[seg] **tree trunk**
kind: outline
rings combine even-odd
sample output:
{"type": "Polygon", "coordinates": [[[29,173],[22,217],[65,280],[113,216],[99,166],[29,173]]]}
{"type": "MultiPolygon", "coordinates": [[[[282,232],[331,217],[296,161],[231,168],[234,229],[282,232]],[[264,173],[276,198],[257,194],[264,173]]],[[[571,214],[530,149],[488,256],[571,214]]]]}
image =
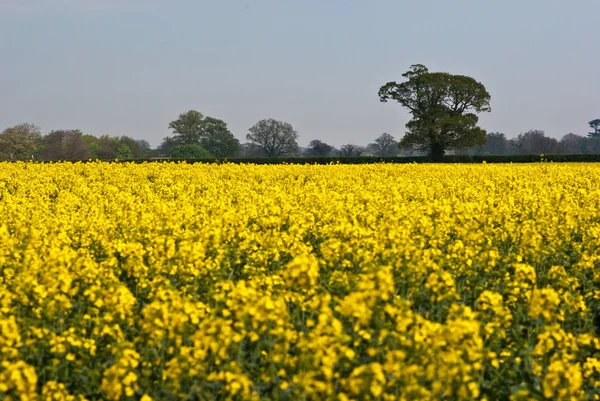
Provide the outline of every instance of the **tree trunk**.
{"type": "Polygon", "coordinates": [[[444,145],[440,143],[432,143],[430,149],[430,155],[432,159],[432,161],[437,162],[441,162],[445,153],[444,145]]]}

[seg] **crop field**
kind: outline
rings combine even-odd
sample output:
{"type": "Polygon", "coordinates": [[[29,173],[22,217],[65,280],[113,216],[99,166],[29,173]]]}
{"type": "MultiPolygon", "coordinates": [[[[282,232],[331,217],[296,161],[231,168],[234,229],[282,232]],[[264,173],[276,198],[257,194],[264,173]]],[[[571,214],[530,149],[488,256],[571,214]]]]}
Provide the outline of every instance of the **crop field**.
{"type": "Polygon", "coordinates": [[[600,398],[600,164],[344,165],[248,165],[88,163],[33,164],[0,162],[0,400],[273,400],[584,400],[600,398]]]}

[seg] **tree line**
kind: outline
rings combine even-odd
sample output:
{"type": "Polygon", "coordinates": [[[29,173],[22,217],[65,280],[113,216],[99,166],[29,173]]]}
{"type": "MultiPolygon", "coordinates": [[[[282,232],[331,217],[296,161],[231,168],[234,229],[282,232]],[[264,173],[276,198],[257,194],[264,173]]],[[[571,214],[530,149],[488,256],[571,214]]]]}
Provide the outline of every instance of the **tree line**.
{"type": "Polygon", "coordinates": [[[5,129],[0,135],[0,160],[76,160],[99,159],[124,159],[145,158],[151,155],[153,151],[149,143],[145,139],[137,140],[127,136],[111,136],[105,135],[98,137],[83,133],[80,129],[60,130],[53,130],[42,136],[40,128],[33,124],[23,123],[5,129]]]}
{"type": "MultiPolygon", "coordinates": [[[[390,157],[428,155],[427,151],[401,148],[401,142],[385,132],[365,146],[346,144],[338,148],[318,139],[313,140],[303,149],[298,144],[298,134],[290,124],[272,119],[260,121],[249,130],[246,143],[241,144],[227,129],[224,122],[211,118],[191,129],[187,123],[191,117],[201,115],[194,110],[183,114],[170,125],[174,131],[173,135],[165,138],[157,148],[152,148],[146,140],[134,139],[128,136],[93,136],[78,130],[54,130],[42,136],[40,128],[32,124],[24,123],[5,129],[0,135],[0,160],[85,160],[89,159],[112,160],[142,159],[152,157],[161,157],[183,159],[191,158],[280,157],[306,156],[311,157],[364,156],[390,157]]],[[[485,134],[485,143],[479,146],[449,151],[450,154],[465,155],[562,154],[600,154],[600,118],[589,122],[592,131],[584,135],[569,133],[558,139],[546,136],[543,130],[533,129],[509,139],[504,133],[494,132],[485,134]]]]}
{"type": "Polygon", "coordinates": [[[600,153],[600,118],[588,122],[591,130],[586,136],[570,133],[559,139],[546,136],[543,130],[532,129],[509,140],[504,133],[494,132],[488,133],[478,125],[478,114],[491,111],[489,94],[483,84],[470,77],[442,72],[430,72],[424,65],[416,64],[403,74],[404,82],[388,82],[379,89],[380,102],[395,101],[408,110],[412,117],[406,125],[407,131],[399,141],[387,133],[383,133],[366,146],[347,144],[337,148],[318,139],[311,140],[307,148],[301,148],[298,143],[299,134],[289,123],[273,119],[260,120],[249,129],[243,144],[233,135],[224,120],[204,115],[199,111],[191,110],[181,114],[167,126],[173,132],[154,150],[147,141],[126,136],[93,136],[76,129],[51,131],[43,136],[39,127],[26,123],[7,128],[0,135],[0,160],[84,160],[88,159],[121,160],[160,157],[183,159],[194,158],[232,158],[313,156],[317,157],[338,156],[407,156],[430,155],[433,160],[441,160],[445,154],[498,155],[514,154],[589,153],[600,153]]]}

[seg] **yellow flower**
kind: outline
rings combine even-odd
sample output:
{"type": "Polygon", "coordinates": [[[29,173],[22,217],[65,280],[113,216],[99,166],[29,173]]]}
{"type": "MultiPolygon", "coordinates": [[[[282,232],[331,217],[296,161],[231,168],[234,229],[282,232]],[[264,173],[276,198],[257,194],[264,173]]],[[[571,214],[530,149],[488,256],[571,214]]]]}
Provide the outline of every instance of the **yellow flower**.
{"type": "Polygon", "coordinates": [[[200,398],[209,393],[222,400],[298,399],[339,400],[453,399],[461,400],[505,398],[517,401],[539,397],[566,400],[589,398],[600,385],[600,364],[595,353],[600,346],[595,319],[600,307],[600,166],[593,164],[434,164],[296,165],[149,163],[15,163],[0,163],[0,391],[6,399],[84,401],[87,393],[112,401],[137,397],[149,401],[155,393],[170,399],[200,398]]]}

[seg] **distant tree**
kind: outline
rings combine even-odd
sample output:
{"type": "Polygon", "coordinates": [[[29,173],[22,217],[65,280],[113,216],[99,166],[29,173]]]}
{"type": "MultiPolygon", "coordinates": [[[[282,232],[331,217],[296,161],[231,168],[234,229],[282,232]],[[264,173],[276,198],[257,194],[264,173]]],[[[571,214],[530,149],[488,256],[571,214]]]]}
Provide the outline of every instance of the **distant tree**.
{"type": "Polygon", "coordinates": [[[255,158],[262,157],[265,155],[262,149],[254,144],[250,143],[245,143],[240,146],[240,150],[238,154],[240,157],[245,158],[255,158]]]}
{"type": "Polygon", "coordinates": [[[544,154],[555,153],[558,147],[558,142],[555,138],[547,137],[543,130],[531,130],[520,134],[515,138],[512,139],[508,142],[517,149],[519,154],[544,154]]]}
{"type": "Polygon", "coordinates": [[[114,137],[106,135],[99,137],[83,133],[82,138],[88,145],[90,150],[91,158],[96,159],[113,160],[111,159],[119,158],[118,153],[124,144],[134,156],[127,158],[143,158],[148,157],[151,153],[150,144],[144,140],[136,140],[128,136],[114,137]]]}
{"type": "Polygon", "coordinates": [[[408,81],[401,83],[389,82],[380,88],[379,95],[381,101],[386,102],[390,99],[395,100],[408,109],[413,118],[406,125],[408,131],[399,143],[401,147],[408,150],[428,151],[434,160],[441,160],[446,151],[454,149],[463,149],[475,146],[482,146],[485,142],[485,130],[477,126],[478,120],[477,113],[490,111],[490,96],[483,84],[470,77],[438,72],[429,72],[425,66],[419,64],[411,66],[410,70],[402,75],[408,81]]]}
{"type": "Polygon", "coordinates": [[[143,148],[138,141],[128,136],[121,136],[117,137],[119,150],[125,144],[130,150],[133,156],[132,158],[137,158],[139,159],[148,157],[150,154],[150,152],[143,148]]]}
{"type": "Polygon", "coordinates": [[[210,117],[206,117],[203,122],[203,127],[200,141],[200,145],[215,157],[219,158],[234,157],[240,152],[240,142],[229,130],[226,123],[222,120],[210,117]]]}
{"type": "Polygon", "coordinates": [[[162,151],[171,146],[176,144],[199,145],[210,152],[214,157],[233,157],[239,152],[240,142],[229,130],[226,123],[222,120],[216,118],[203,116],[199,111],[191,110],[185,113],[180,114],[178,119],[169,123],[169,128],[173,130],[173,137],[164,143],[162,151]]]}
{"type": "Polygon", "coordinates": [[[214,157],[208,151],[199,145],[177,145],[171,150],[170,155],[172,158],[181,159],[208,159],[214,157]]]}
{"type": "Polygon", "coordinates": [[[0,160],[31,160],[40,144],[41,135],[39,127],[35,126],[34,124],[22,123],[4,130],[0,135],[0,160]]]}
{"type": "Polygon", "coordinates": [[[250,128],[246,138],[252,144],[262,150],[265,156],[270,157],[276,157],[289,156],[297,154],[299,149],[297,141],[298,134],[289,123],[272,119],[265,119],[260,121],[250,128]]]}
{"type": "Polygon", "coordinates": [[[123,160],[125,160],[134,159],[135,157],[133,153],[129,147],[128,148],[127,144],[123,143],[124,144],[121,144],[118,150],[116,155],[116,159],[123,160]]]}
{"type": "Polygon", "coordinates": [[[355,157],[360,156],[364,153],[365,149],[366,148],[353,144],[347,144],[340,147],[339,152],[340,156],[349,157],[355,157]]]}
{"type": "Polygon", "coordinates": [[[161,143],[158,147],[156,151],[156,154],[160,156],[169,156],[173,148],[178,145],[178,142],[171,137],[166,136],[168,137],[163,138],[162,142],[161,143]]]}
{"type": "Polygon", "coordinates": [[[570,133],[563,136],[559,141],[557,147],[557,152],[559,153],[572,154],[589,153],[588,147],[590,139],[582,136],[570,133]]]}
{"type": "Polygon", "coordinates": [[[486,143],[482,146],[474,148],[473,151],[474,154],[492,155],[501,155],[509,153],[510,149],[510,144],[504,133],[496,132],[493,132],[486,134],[486,143]]]}
{"type": "Polygon", "coordinates": [[[373,153],[374,155],[383,157],[394,156],[398,155],[398,143],[393,136],[387,133],[383,133],[372,143],[367,146],[367,150],[373,153]]]}
{"type": "Polygon", "coordinates": [[[323,142],[319,140],[312,140],[309,145],[305,152],[307,156],[311,156],[320,157],[330,156],[334,150],[334,147],[323,142]]]}
{"type": "Polygon", "coordinates": [[[116,158],[120,146],[118,137],[112,137],[107,135],[103,135],[98,138],[98,147],[96,152],[99,159],[104,160],[112,160],[116,158]]]}
{"type": "Polygon", "coordinates": [[[588,123],[591,129],[592,127],[593,131],[589,133],[588,134],[589,137],[598,138],[600,138],[600,119],[594,119],[588,123]]]}
{"type": "Polygon", "coordinates": [[[180,114],[178,119],[173,121],[169,124],[169,128],[173,130],[173,140],[179,144],[199,144],[202,136],[204,125],[204,117],[200,112],[193,110],[188,111],[188,112],[180,114]]]}
{"type": "Polygon", "coordinates": [[[150,144],[147,140],[143,139],[139,139],[135,141],[139,146],[140,148],[149,153],[151,152],[152,148],[150,144]]]}
{"type": "Polygon", "coordinates": [[[41,157],[46,160],[82,160],[89,159],[91,155],[90,149],[88,143],[84,140],[83,135],[79,130],[56,130],[52,131],[43,138],[44,146],[41,157]]]}
{"type": "Polygon", "coordinates": [[[584,138],[586,139],[585,144],[586,142],[586,153],[600,153],[600,136],[591,136],[593,137],[584,138]]]}
{"type": "Polygon", "coordinates": [[[82,138],[87,144],[90,151],[90,158],[95,160],[100,158],[98,154],[100,147],[100,143],[99,138],[93,135],[88,134],[84,134],[83,133],[82,138]]]}

